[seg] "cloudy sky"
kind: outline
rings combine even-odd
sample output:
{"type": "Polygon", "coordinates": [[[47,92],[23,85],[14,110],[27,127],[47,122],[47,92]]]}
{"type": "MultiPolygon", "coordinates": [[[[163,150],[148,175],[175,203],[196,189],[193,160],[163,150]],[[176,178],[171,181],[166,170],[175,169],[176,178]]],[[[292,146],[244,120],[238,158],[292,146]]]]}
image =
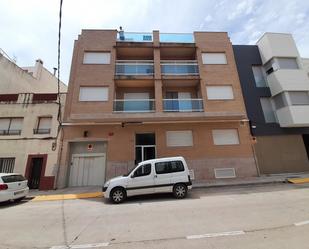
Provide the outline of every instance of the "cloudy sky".
{"type": "MultiPolygon", "coordinates": [[[[63,18],[61,56],[61,81],[68,82],[73,45],[74,40],[82,29],[117,29],[120,25],[127,31],[146,31],[159,30],[163,32],[190,32],[199,30],[208,31],[227,31],[234,44],[254,44],[264,32],[287,32],[293,34],[302,57],[309,57],[309,1],[297,0],[185,0],[64,0],[63,7],[63,18]]],[[[57,67],[57,42],[58,22],[59,0],[0,0],[0,48],[7,52],[9,56],[16,59],[19,66],[28,66],[34,64],[35,59],[40,58],[44,61],[44,65],[51,71],[53,67],[57,67]]]]}

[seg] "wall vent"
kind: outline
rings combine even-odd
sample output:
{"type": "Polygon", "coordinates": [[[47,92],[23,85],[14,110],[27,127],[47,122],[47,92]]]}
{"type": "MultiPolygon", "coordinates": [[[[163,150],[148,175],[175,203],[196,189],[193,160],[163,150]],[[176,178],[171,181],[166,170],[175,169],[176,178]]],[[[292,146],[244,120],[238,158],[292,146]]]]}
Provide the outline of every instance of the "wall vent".
{"type": "Polygon", "coordinates": [[[236,177],[235,168],[215,168],[214,170],[215,174],[215,178],[234,178],[236,177]]]}

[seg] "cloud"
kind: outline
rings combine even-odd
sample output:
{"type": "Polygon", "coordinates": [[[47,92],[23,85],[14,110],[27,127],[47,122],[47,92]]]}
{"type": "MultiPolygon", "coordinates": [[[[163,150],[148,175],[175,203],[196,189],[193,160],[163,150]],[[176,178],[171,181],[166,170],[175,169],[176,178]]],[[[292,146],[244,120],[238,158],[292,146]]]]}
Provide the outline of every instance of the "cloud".
{"type": "MultiPolygon", "coordinates": [[[[182,0],[95,0],[88,1],[82,0],[63,0],[63,13],[61,53],[61,78],[64,82],[68,83],[73,46],[74,41],[82,29],[90,28],[103,29],[115,29],[122,25],[126,31],[150,31],[157,29],[163,32],[192,32],[196,30],[211,31],[227,31],[234,44],[254,44],[264,32],[283,32],[292,33],[302,56],[309,57],[309,2],[300,0],[281,0],[279,5],[277,1],[247,0],[237,0],[233,1],[225,0],[196,0],[192,1],[182,0]]],[[[17,63],[21,66],[33,65],[36,58],[40,58],[44,61],[44,65],[50,70],[57,65],[57,48],[58,16],[59,0],[51,0],[47,1],[33,0],[22,1],[18,0],[0,0],[0,21],[1,25],[0,46],[12,57],[17,56],[17,63]]]]}

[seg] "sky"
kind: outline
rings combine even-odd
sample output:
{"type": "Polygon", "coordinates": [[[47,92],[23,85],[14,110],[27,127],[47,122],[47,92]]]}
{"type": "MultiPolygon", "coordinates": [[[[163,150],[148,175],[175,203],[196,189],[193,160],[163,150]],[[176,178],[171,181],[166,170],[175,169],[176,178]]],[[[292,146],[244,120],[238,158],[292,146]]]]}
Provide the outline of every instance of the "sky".
{"type": "MultiPolygon", "coordinates": [[[[150,32],[155,29],[161,32],[188,33],[195,31],[227,31],[233,44],[255,44],[259,37],[265,32],[277,32],[292,33],[302,57],[309,57],[309,1],[305,0],[111,0],[63,0],[62,34],[61,39],[61,57],[60,78],[64,83],[68,84],[73,47],[73,43],[82,29],[116,29],[122,26],[125,31],[136,32],[150,32]]],[[[46,68],[52,72],[57,65],[58,20],[59,14],[59,0],[0,0],[0,46],[10,57],[15,59],[18,66],[29,66],[34,65],[36,59],[42,59],[46,68]]]]}

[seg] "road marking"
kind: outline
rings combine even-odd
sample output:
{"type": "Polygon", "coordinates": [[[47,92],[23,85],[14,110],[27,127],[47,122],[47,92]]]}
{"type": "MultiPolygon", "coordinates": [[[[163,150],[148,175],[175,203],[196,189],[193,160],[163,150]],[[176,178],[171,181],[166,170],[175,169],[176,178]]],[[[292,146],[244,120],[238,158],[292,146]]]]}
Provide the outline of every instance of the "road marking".
{"type": "Polygon", "coordinates": [[[50,195],[44,195],[33,197],[35,198],[31,201],[45,201],[64,200],[80,199],[87,198],[99,198],[103,197],[103,193],[101,192],[92,192],[90,193],[86,193],[72,194],[68,194],[50,195]]]}
{"type": "Polygon", "coordinates": [[[194,235],[186,236],[186,239],[194,239],[209,238],[225,236],[230,236],[243,235],[246,233],[243,231],[229,231],[231,232],[214,233],[205,234],[199,235],[194,235]]]}
{"type": "Polygon", "coordinates": [[[54,246],[49,249],[84,249],[93,248],[106,247],[110,244],[108,242],[106,243],[96,243],[90,244],[76,245],[64,246],[66,245],[58,246],[54,246]]]}
{"type": "Polygon", "coordinates": [[[293,224],[296,226],[308,225],[309,224],[309,220],[304,221],[295,223],[293,224]]]}

